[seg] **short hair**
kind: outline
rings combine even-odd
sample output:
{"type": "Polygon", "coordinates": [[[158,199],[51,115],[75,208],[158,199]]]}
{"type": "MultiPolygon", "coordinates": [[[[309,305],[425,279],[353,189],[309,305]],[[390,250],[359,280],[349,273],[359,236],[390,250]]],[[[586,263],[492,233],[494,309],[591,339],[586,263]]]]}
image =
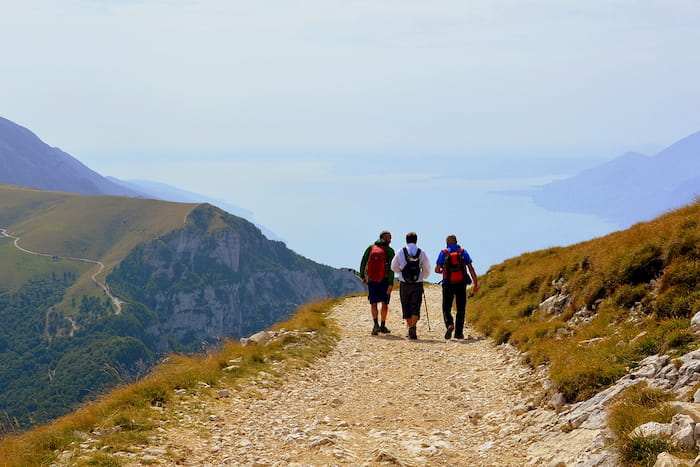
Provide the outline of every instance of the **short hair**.
{"type": "Polygon", "coordinates": [[[406,234],[406,243],[416,243],[418,238],[417,233],[413,232],[410,232],[406,234]]]}
{"type": "Polygon", "coordinates": [[[379,234],[379,239],[383,239],[383,237],[387,235],[391,235],[390,231],[384,230],[379,234]]]}
{"type": "Polygon", "coordinates": [[[449,244],[455,244],[457,243],[457,239],[456,235],[452,234],[446,237],[446,243],[449,244]]]}

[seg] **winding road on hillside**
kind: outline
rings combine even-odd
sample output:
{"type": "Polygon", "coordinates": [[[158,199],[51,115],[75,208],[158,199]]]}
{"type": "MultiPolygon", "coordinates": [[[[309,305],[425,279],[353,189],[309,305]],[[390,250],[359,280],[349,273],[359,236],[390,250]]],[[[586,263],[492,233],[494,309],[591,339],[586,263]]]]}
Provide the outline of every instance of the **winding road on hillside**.
{"type": "Polygon", "coordinates": [[[109,287],[106,283],[100,282],[96,277],[101,274],[105,267],[103,263],[99,261],[85,258],[71,257],[41,253],[29,250],[19,246],[19,238],[8,233],[6,229],[0,229],[0,237],[6,237],[14,239],[14,246],[19,250],[25,253],[37,256],[83,262],[99,265],[99,269],[96,273],[92,274],[91,278],[95,284],[102,288],[105,293],[110,299],[114,305],[116,310],[115,314],[121,314],[122,308],[122,301],[111,293],[109,287]]]}
{"type": "Polygon", "coordinates": [[[426,290],[431,330],[424,315],[418,326],[418,340],[409,340],[399,312],[398,293],[393,298],[388,324],[391,335],[370,336],[371,322],[366,296],[343,299],[330,316],[341,327],[341,339],[330,353],[308,367],[285,372],[280,384],[269,384],[273,374],[262,372],[254,379],[228,388],[217,387],[216,394],[181,394],[173,407],[162,413],[157,435],[146,446],[119,454],[126,465],[259,466],[399,465],[404,466],[512,466],[535,465],[585,465],[574,460],[591,439],[569,439],[564,436],[555,411],[540,406],[542,376],[520,363],[519,355],[510,346],[498,346],[469,328],[467,340],[445,340],[440,310],[441,289],[430,285],[426,290]]]}

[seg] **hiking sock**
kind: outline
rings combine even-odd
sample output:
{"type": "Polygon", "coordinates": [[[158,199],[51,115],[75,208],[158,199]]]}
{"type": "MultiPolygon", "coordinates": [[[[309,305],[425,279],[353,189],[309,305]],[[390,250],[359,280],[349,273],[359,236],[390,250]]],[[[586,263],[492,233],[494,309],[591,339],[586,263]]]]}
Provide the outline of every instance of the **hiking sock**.
{"type": "Polygon", "coordinates": [[[373,318],[374,326],[378,326],[377,327],[379,326],[378,318],[373,318]]]}

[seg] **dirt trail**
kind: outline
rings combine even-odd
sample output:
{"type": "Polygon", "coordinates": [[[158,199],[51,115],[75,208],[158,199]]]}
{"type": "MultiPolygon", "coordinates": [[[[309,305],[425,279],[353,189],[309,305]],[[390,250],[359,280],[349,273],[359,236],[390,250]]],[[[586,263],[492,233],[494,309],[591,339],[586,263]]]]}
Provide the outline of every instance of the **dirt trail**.
{"type": "Polygon", "coordinates": [[[146,448],[131,465],[146,463],[197,466],[240,465],[264,466],[301,465],[365,465],[494,466],[539,464],[538,460],[528,459],[527,446],[538,442],[543,433],[532,421],[525,427],[519,416],[537,387],[532,372],[520,364],[514,352],[478,335],[473,329],[467,329],[467,339],[446,341],[439,307],[440,287],[428,287],[426,291],[432,331],[428,330],[426,316],[418,323],[418,341],[407,340],[405,326],[400,319],[399,303],[392,303],[387,325],[393,332],[388,335],[372,336],[368,305],[365,296],[345,299],[331,314],[342,329],[342,339],[331,353],[308,368],[286,375],[286,382],[274,389],[264,389],[265,374],[249,384],[264,396],[252,400],[232,391],[231,397],[182,401],[176,422],[160,429],[156,447],[146,448]]]}

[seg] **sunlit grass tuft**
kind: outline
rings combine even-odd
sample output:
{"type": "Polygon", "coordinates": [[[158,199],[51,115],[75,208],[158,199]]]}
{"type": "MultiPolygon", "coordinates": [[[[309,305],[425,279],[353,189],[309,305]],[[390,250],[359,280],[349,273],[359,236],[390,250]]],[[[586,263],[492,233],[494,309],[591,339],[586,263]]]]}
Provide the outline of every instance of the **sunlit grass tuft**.
{"type": "Polygon", "coordinates": [[[672,394],[662,390],[650,388],[643,382],[629,387],[618,396],[610,411],[609,420],[609,426],[615,437],[615,443],[626,465],[637,466],[653,466],[660,452],[669,452],[675,455],[688,456],[694,453],[681,453],[668,438],[645,438],[631,434],[634,429],[648,422],[669,423],[675,413],[665,402],[673,399],[672,394]]]}

